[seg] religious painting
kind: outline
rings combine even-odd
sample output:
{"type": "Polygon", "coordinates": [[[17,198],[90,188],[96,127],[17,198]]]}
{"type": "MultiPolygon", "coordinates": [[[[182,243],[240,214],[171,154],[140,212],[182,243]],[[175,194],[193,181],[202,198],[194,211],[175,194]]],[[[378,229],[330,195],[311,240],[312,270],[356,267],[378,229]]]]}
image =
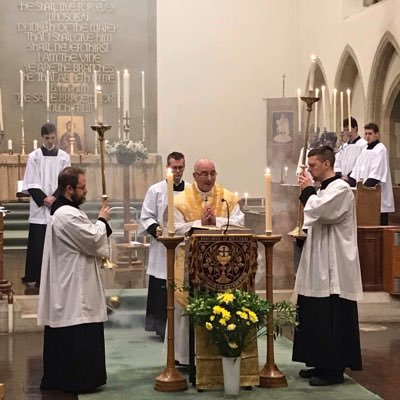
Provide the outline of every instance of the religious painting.
{"type": "Polygon", "coordinates": [[[84,132],[84,116],[70,116],[57,116],[57,139],[58,147],[63,150],[70,154],[77,154],[85,151],[84,132]]]}
{"type": "Polygon", "coordinates": [[[266,140],[267,146],[266,150],[267,156],[267,160],[266,165],[271,169],[273,182],[293,184],[297,182],[296,174],[297,164],[302,143],[302,135],[299,131],[299,123],[298,102],[296,97],[291,98],[280,98],[266,99],[267,107],[267,127],[266,131],[267,136],[266,140]]]}

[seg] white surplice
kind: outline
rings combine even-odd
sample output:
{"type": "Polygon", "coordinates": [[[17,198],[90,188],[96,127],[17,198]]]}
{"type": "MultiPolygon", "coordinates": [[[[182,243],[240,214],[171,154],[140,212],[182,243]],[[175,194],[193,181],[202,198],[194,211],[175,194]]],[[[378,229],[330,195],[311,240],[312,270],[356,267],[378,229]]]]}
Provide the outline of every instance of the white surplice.
{"type": "Polygon", "coordinates": [[[334,172],[341,172],[342,176],[346,176],[351,173],[362,150],[367,147],[368,144],[365,139],[361,138],[354,143],[345,143],[341,149],[335,154],[334,172]]]}
{"type": "MultiPolygon", "coordinates": [[[[30,153],[28,159],[25,172],[22,189],[23,193],[28,193],[28,189],[41,189],[47,196],[51,196],[57,189],[58,185],[58,175],[64,168],[71,165],[69,155],[62,150],[58,150],[57,156],[44,156],[41,148],[40,148],[30,153]]],[[[49,207],[39,207],[31,197],[30,202],[30,211],[29,222],[35,224],[47,224],[50,215],[50,211],[49,207]]]]}
{"type": "Polygon", "coordinates": [[[48,325],[53,328],[70,326],[87,323],[102,322],[107,320],[105,296],[100,275],[100,257],[107,257],[109,253],[109,245],[105,223],[99,220],[93,224],[84,212],[72,206],[65,205],[58,208],[50,219],[47,227],[42,265],[38,313],[38,325],[48,325]]]}
{"type": "Polygon", "coordinates": [[[337,294],[341,297],[350,300],[356,301],[362,298],[362,285],[357,240],[357,231],[354,196],[349,185],[341,179],[336,179],[323,190],[319,190],[317,194],[310,196],[304,208],[304,228],[308,229],[307,238],[304,245],[296,277],[295,288],[296,294],[312,297],[327,297],[333,294],[337,294]]]}
{"type": "MultiPolygon", "coordinates": [[[[167,184],[166,179],[150,186],[144,199],[141,212],[140,221],[139,234],[144,233],[148,227],[155,223],[162,226],[164,223],[163,219],[168,205],[167,192],[167,184]]],[[[167,275],[166,261],[167,257],[166,247],[160,242],[151,236],[150,240],[149,259],[148,263],[147,274],[159,279],[166,279],[167,275]]],[[[174,195],[181,193],[179,192],[174,192],[174,195]]],[[[186,182],[184,186],[188,186],[186,182]]]]}
{"type": "Polygon", "coordinates": [[[379,143],[371,149],[364,148],[360,154],[356,164],[353,169],[351,175],[357,182],[361,181],[365,181],[370,178],[380,181],[381,185],[381,213],[395,212],[393,190],[389,162],[386,147],[381,143],[379,143]]]}

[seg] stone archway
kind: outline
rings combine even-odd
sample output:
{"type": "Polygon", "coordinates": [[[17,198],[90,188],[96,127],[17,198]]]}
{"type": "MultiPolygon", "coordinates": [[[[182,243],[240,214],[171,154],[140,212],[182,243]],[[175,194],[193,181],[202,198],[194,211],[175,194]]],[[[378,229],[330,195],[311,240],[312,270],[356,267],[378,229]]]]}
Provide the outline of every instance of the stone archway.
{"type": "Polygon", "coordinates": [[[382,127],[387,126],[388,122],[383,120],[383,112],[384,114],[383,103],[385,102],[384,93],[385,83],[387,86],[387,75],[389,67],[393,57],[400,54],[400,48],[395,38],[392,33],[386,32],[383,36],[377,48],[371,69],[368,91],[367,114],[367,119],[375,122],[382,127]]]}
{"type": "MultiPolygon", "coordinates": [[[[351,97],[351,113],[354,118],[356,118],[360,127],[364,126],[365,108],[365,90],[360,68],[359,63],[354,51],[351,46],[347,45],[346,46],[343,51],[340,59],[338,65],[335,78],[335,87],[338,91],[337,108],[339,111],[339,94],[342,90],[346,97],[346,90],[350,89],[352,94],[351,97]]],[[[344,101],[344,118],[347,118],[348,112],[347,101],[344,101]]],[[[337,116],[337,126],[340,127],[340,115],[338,111],[337,116]]]]}

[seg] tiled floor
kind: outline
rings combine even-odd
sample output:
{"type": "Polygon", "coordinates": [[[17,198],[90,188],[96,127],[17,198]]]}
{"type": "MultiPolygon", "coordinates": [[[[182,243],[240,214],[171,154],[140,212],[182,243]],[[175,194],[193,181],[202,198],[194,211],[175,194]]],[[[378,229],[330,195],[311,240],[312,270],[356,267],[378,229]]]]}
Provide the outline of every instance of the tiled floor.
{"type": "MultiPolygon", "coordinates": [[[[69,395],[58,392],[41,392],[39,386],[42,373],[41,355],[42,349],[42,333],[23,333],[11,335],[0,334],[0,382],[6,384],[6,400],[22,400],[43,399],[47,400],[78,399],[73,395],[69,395]]],[[[382,323],[371,325],[361,325],[361,340],[363,359],[363,371],[357,372],[346,371],[351,377],[372,392],[377,394],[386,400],[398,400],[400,391],[400,323],[382,323]]],[[[23,269],[25,253],[21,252],[6,252],[5,258],[6,272],[6,278],[14,281],[17,294],[23,294],[25,289],[19,282],[23,269]]]]}

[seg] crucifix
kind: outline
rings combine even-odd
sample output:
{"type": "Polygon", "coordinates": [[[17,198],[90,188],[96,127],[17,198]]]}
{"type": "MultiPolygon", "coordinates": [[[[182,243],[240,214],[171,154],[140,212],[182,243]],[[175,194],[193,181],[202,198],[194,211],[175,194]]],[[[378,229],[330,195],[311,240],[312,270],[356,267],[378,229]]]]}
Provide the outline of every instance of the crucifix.
{"type": "Polygon", "coordinates": [[[282,76],[282,97],[285,98],[285,81],[286,77],[285,72],[282,76]]]}

